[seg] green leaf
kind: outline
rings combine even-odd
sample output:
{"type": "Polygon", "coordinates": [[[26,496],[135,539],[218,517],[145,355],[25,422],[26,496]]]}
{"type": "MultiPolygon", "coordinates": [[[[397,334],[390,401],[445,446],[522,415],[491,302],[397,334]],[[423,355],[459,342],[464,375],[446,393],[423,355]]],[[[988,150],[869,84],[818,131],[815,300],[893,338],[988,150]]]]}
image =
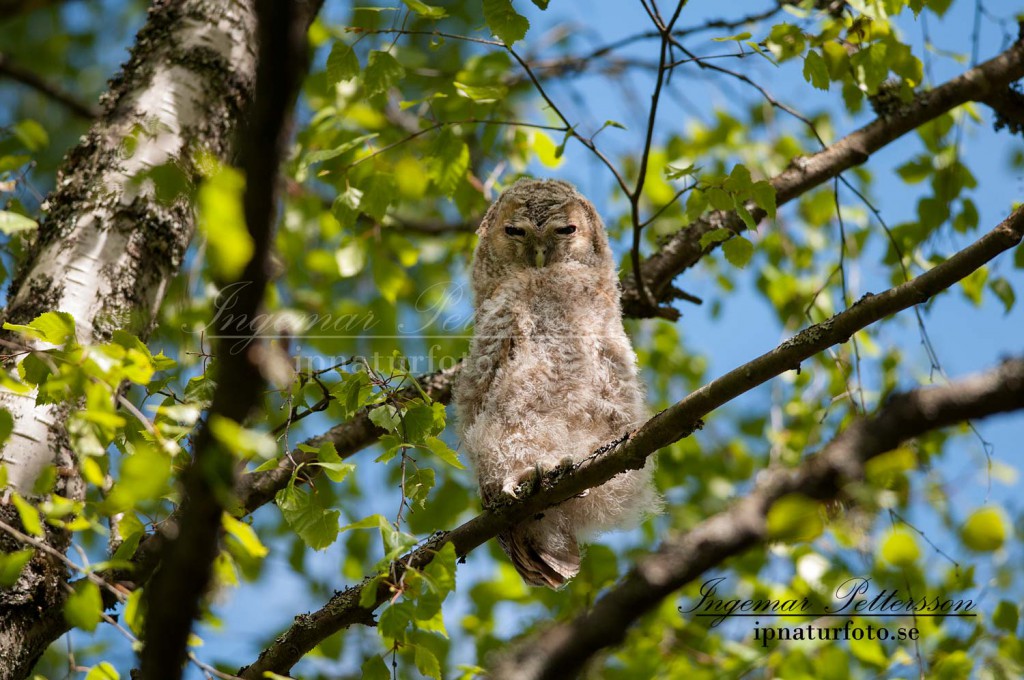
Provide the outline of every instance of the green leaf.
{"type": "Polygon", "coordinates": [[[500,84],[490,85],[472,85],[455,80],[453,84],[459,95],[480,103],[490,103],[498,101],[507,96],[508,88],[500,84]]]}
{"type": "Polygon", "coordinates": [[[33,536],[40,537],[44,537],[44,531],[39,512],[37,508],[18,494],[14,493],[11,499],[15,506],[24,529],[29,534],[33,536]]]}
{"type": "Polygon", "coordinates": [[[253,528],[250,524],[241,521],[227,513],[222,514],[222,523],[224,528],[228,535],[234,537],[249,556],[255,558],[264,558],[268,553],[268,549],[262,544],[253,528]]]}
{"type": "Polygon", "coordinates": [[[363,241],[358,239],[354,239],[335,251],[335,262],[337,266],[339,275],[343,278],[348,278],[358,275],[365,267],[367,256],[366,247],[363,241]]]}
{"type": "Polygon", "coordinates": [[[391,674],[385,662],[381,656],[376,655],[369,658],[362,664],[361,671],[361,676],[362,680],[391,680],[391,674]]]}
{"type": "Polygon", "coordinates": [[[719,228],[703,234],[700,239],[699,244],[702,249],[704,249],[713,244],[725,241],[732,237],[735,234],[730,230],[723,228],[719,228]]]}
{"type": "Polygon", "coordinates": [[[413,621],[414,612],[412,604],[407,601],[398,601],[385,609],[379,616],[378,629],[380,635],[386,639],[404,641],[409,624],[413,621]]]}
{"type": "Polygon", "coordinates": [[[47,312],[40,315],[27,325],[20,325],[4,323],[3,328],[7,330],[12,330],[54,345],[63,345],[68,342],[75,339],[75,321],[71,314],[64,312],[47,312]]]}
{"type": "Polygon", "coordinates": [[[532,135],[532,148],[538,159],[541,163],[547,167],[554,168],[560,167],[564,160],[558,152],[558,148],[554,141],[546,134],[540,131],[534,131],[532,135]]]}
{"type": "Polygon", "coordinates": [[[510,0],[483,0],[483,12],[486,23],[496,37],[507,45],[511,46],[516,42],[523,39],[530,25],[527,19],[516,12],[510,0]]]}
{"type": "Polygon", "coordinates": [[[728,191],[735,194],[740,194],[745,197],[751,190],[753,184],[750,171],[745,165],[738,164],[733,167],[728,178],[727,177],[722,186],[728,191]]]}
{"type": "Polygon", "coordinates": [[[976,206],[972,200],[968,199],[964,199],[962,203],[962,208],[955,218],[953,224],[955,230],[959,233],[965,233],[978,227],[979,217],[976,206]]]}
{"type": "Polygon", "coordinates": [[[229,418],[214,413],[210,418],[209,423],[210,432],[219,443],[227,450],[247,459],[256,458],[267,460],[277,455],[277,444],[272,435],[268,433],[246,428],[229,418]]]}
{"type": "Polygon", "coordinates": [[[752,37],[752,34],[749,32],[743,32],[738,34],[724,37],[714,38],[713,37],[712,41],[717,42],[740,41],[744,41],[752,37]]]}
{"type": "Polygon", "coordinates": [[[431,562],[424,568],[423,572],[435,593],[443,598],[455,589],[455,583],[457,564],[457,556],[454,544],[449,541],[437,552],[431,562]]]}
{"type": "Polygon", "coordinates": [[[364,76],[364,82],[368,97],[385,92],[402,79],[405,74],[405,70],[393,56],[387,52],[374,50],[370,52],[368,63],[364,76]]]}
{"type": "Polygon", "coordinates": [[[422,675],[438,680],[442,679],[440,663],[432,651],[421,645],[416,645],[414,655],[414,662],[417,668],[422,675]]]}
{"type": "Polygon", "coordinates": [[[22,570],[34,554],[33,548],[27,548],[9,553],[0,553],[0,587],[6,588],[15,584],[20,576],[22,570]]]}
{"type": "Polygon", "coordinates": [[[723,243],[722,249],[727,261],[734,266],[741,268],[745,267],[752,257],[754,248],[752,243],[741,236],[737,236],[723,243]]]}
{"type": "Polygon", "coordinates": [[[406,441],[413,443],[423,443],[428,436],[438,434],[445,428],[445,410],[444,405],[436,402],[429,404],[415,401],[407,405],[405,414],[402,418],[402,425],[406,441]]]}
{"type": "Polygon", "coordinates": [[[158,498],[166,492],[171,472],[171,460],[168,454],[151,446],[138,446],[132,454],[122,458],[120,475],[106,501],[106,509],[112,513],[126,510],[134,507],[138,504],[158,498]]]}
{"type": "Polygon", "coordinates": [[[326,476],[332,481],[336,483],[342,483],[346,478],[355,468],[354,464],[343,462],[339,455],[333,442],[325,442],[317,452],[318,465],[323,469],[326,476]]]}
{"type": "Polygon", "coordinates": [[[961,538],[967,547],[977,552],[992,552],[1002,547],[1006,538],[1006,523],[1001,512],[993,507],[978,509],[965,521],[960,532],[961,538]]]}
{"type": "Polygon", "coordinates": [[[857,639],[852,637],[849,641],[850,651],[856,658],[865,663],[881,669],[887,668],[890,662],[887,654],[878,639],[869,639],[866,635],[863,639],[857,639]]]}
{"type": "Polygon", "coordinates": [[[104,661],[90,669],[85,677],[85,680],[119,680],[119,674],[111,663],[104,661]]]}
{"type": "Polygon", "coordinates": [[[329,81],[335,84],[342,81],[346,81],[356,77],[360,71],[360,66],[357,55],[350,45],[338,39],[332,46],[326,64],[326,69],[329,81]]]}
{"type": "Polygon", "coordinates": [[[426,506],[426,500],[429,493],[435,485],[435,471],[431,468],[427,467],[423,467],[406,476],[405,483],[405,490],[407,498],[414,504],[422,508],[426,506]]]}
{"type": "Polygon", "coordinates": [[[10,235],[35,229],[38,227],[38,223],[30,218],[15,212],[5,210],[0,212],[0,230],[3,234],[10,235]]]}
{"type": "Polygon", "coordinates": [[[806,81],[810,83],[817,89],[827,90],[830,82],[827,64],[820,54],[813,50],[809,50],[804,60],[803,75],[806,81]]]}
{"type": "Polygon", "coordinates": [[[359,674],[362,680],[391,680],[391,674],[383,660],[380,656],[371,656],[368,660],[363,663],[359,674]]]}
{"type": "Polygon", "coordinates": [[[142,633],[144,629],[144,623],[145,602],[143,599],[143,588],[137,588],[129,594],[124,607],[124,619],[129,628],[138,635],[142,633]]]}
{"type": "Polygon", "coordinates": [[[379,427],[389,432],[393,432],[397,430],[401,422],[401,418],[397,408],[389,404],[384,404],[370,411],[369,416],[370,421],[379,427]]]}
{"type": "Polygon", "coordinates": [[[428,5],[418,0],[403,0],[404,4],[410,9],[420,15],[430,19],[439,19],[447,16],[446,10],[442,8],[428,5]]]}
{"type": "Polygon", "coordinates": [[[717,210],[730,210],[734,208],[735,203],[732,195],[728,192],[719,187],[709,187],[705,192],[711,207],[717,210]]]}
{"type": "Polygon", "coordinates": [[[388,521],[381,514],[375,514],[366,517],[353,523],[341,527],[341,531],[345,531],[359,529],[381,529],[388,525],[388,521]]]}
{"type": "Polygon", "coordinates": [[[664,173],[667,179],[674,180],[693,175],[699,172],[700,168],[691,163],[681,168],[670,164],[665,166],[664,173]]]}
{"type": "Polygon", "coordinates": [[[537,6],[539,9],[544,10],[548,8],[550,0],[532,0],[533,4],[537,6]]]}
{"type": "Polygon", "coordinates": [[[822,533],[824,527],[818,503],[808,497],[795,493],[784,496],[774,503],[768,512],[767,521],[767,528],[770,539],[775,541],[792,542],[806,542],[814,540],[822,533]]]}
{"type": "Polygon", "coordinates": [[[981,267],[960,281],[960,287],[967,298],[977,307],[981,307],[985,285],[988,279],[988,267],[981,267]]]}
{"type": "Polygon", "coordinates": [[[395,193],[396,185],[393,176],[388,173],[375,173],[361,187],[363,191],[359,204],[359,209],[379,222],[383,219],[395,193]]]}
{"type": "MultiPolygon", "coordinates": [[[[305,155],[302,162],[305,166],[308,166],[334,158],[358,147],[364,143],[379,136],[378,132],[370,134],[361,135],[345,142],[334,148],[313,151],[305,155]]],[[[354,202],[353,209],[358,202],[354,202]]]]}
{"type": "Polygon", "coordinates": [[[776,202],[776,192],[774,187],[769,181],[759,181],[752,184],[750,189],[751,195],[756,205],[764,210],[769,218],[774,219],[776,216],[777,207],[776,202]]]}
{"type": "Polygon", "coordinates": [[[11,128],[11,132],[15,138],[19,140],[29,151],[36,152],[41,150],[49,145],[49,137],[46,131],[41,124],[34,120],[30,119],[24,119],[11,128]]]}
{"type": "MultiPolygon", "coordinates": [[[[1013,307],[1015,303],[1015,292],[1008,280],[1002,277],[998,277],[989,283],[989,287],[1004,305],[1004,313],[1008,313],[1013,307]]],[[[0,428],[0,442],[3,442],[2,430],[0,428]]]]}
{"type": "Polygon", "coordinates": [[[469,166],[469,150],[466,144],[449,129],[445,129],[437,137],[432,149],[429,161],[429,175],[440,192],[447,196],[451,196],[465,176],[469,166]]]}
{"type": "Polygon", "coordinates": [[[964,650],[957,650],[949,653],[942,657],[938,662],[934,664],[930,670],[929,676],[934,680],[961,680],[972,677],[972,671],[974,668],[974,661],[964,650]]]}
{"type": "Polygon", "coordinates": [[[288,524],[307,545],[315,550],[322,550],[333,544],[339,533],[340,511],[323,508],[321,499],[324,495],[312,493],[290,484],[276,494],[275,500],[288,524]]]}
{"type": "Polygon", "coordinates": [[[103,605],[98,585],[87,579],[83,579],[74,584],[74,592],[70,594],[64,604],[64,616],[70,626],[92,632],[102,618],[103,605]]]}
{"type": "MultiPolygon", "coordinates": [[[[13,431],[14,425],[13,417],[6,408],[0,408],[0,448],[8,440],[13,431]]],[[[2,469],[6,472],[6,467],[2,469]]],[[[0,485],[1,489],[5,485],[0,485]]]]}
{"type": "Polygon", "coordinates": [[[734,195],[734,208],[748,230],[753,230],[756,228],[756,222],[739,195],[734,195]]]}
{"type": "Polygon", "coordinates": [[[1019,606],[1016,604],[1007,600],[1002,600],[998,604],[992,616],[993,623],[998,627],[1012,633],[1016,631],[1019,621],[1019,606]]]}
{"type": "Polygon", "coordinates": [[[236,281],[253,255],[254,245],[246,225],[242,204],[245,187],[245,178],[239,170],[226,166],[220,166],[200,187],[198,194],[199,217],[198,225],[207,242],[207,255],[214,272],[225,281],[236,281]]]}
{"type": "Polygon", "coordinates": [[[882,542],[880,553],[883,560],[896,567],[911,567],[921,556],[921,552],[914,536],[910,531],[901,528],[890,531],[882,542]]]}
{"type": "Polygon", "coordinates": [[[458,460],[457,453],[441,440],[436,437],[428,437],[425,443],[428,450],[447,464],[459,469],[465,469],[465,466],[458,460]]]}

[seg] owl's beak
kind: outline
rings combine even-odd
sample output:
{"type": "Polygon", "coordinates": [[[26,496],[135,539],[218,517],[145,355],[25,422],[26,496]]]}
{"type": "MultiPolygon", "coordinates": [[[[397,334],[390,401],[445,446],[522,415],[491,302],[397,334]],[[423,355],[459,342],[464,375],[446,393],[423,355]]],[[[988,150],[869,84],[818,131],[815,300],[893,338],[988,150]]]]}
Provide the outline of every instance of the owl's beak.
{"type": "Polygon", "coordinates": [[[537,268],[542,268],[545,264],[545,251],[542,249],[537,249],[535,252],[535,258],[534,263],[537,268]]]}

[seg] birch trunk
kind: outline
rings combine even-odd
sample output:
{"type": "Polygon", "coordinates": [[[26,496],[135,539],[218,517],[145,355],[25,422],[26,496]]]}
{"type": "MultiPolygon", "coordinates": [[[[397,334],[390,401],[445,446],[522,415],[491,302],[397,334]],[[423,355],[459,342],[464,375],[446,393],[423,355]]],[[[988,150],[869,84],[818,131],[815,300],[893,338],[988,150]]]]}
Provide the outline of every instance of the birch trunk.
{"type": "MultiPolygon", "coordinates": [[[[163,204],[155,198],[151,183],[137,181],[145,170],[173,162],[186,178],[194,177],[196,155],[205,151],[224,160],[232,148],[234,133],[251,92],[255,71],[255,18],[250,0],[155,0],[131,52],[131,57],[102,99],[104,113],[64,160],[55,189],[44,206],[47,212],[31,254],[13,282],[4,321],[25,325],[44,311],[65,311],[75,317],[79,343],[104,342],[115,329],[125,329],[144,337],[151,331],[167,285],[177,272],[194,229],[194,216],[187,200],[163,204]]],[[[37,553],[15,586],[0,593],[0,678],[24,678],[47,645],[65,629],[59,612],[65,596],[66,570],[57,561],[37,553]]],[[[23,397],[0,391],[0,406],[13,414],[14,430],[1,454],[12,487],[27,496],[43,469],[55,464],[60,472],[57,493],[77,499],[84,492],[63,425],[68,407],[36,406],[34,393],[23,397]]],[[[69,536],[48,528],[47,542],[62,553],[68,546],[69,536]]],[[[23,547],[5,533],[0,536],[0,549],[7,551],[23,547]]],[[[18,524],[11,505],[2,504],[0,514],[9,524],[18,524]]]]}

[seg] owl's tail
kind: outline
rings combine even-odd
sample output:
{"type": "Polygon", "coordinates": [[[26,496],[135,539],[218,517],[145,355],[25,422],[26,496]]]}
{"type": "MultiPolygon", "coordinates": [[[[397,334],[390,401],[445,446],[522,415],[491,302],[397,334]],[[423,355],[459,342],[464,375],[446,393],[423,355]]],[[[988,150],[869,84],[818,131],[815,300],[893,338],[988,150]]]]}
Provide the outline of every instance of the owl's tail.
{"type": "Polygon", "coordinates": [[[509,557],[518,572],[527,584],[535,586],[546,586],[556,590],[580,572],[580,550],[575,536],[572,532],[560,533],[554,537],[537,532],[531,524],[518,526],[498,536],[499,543],[509,557]]]}

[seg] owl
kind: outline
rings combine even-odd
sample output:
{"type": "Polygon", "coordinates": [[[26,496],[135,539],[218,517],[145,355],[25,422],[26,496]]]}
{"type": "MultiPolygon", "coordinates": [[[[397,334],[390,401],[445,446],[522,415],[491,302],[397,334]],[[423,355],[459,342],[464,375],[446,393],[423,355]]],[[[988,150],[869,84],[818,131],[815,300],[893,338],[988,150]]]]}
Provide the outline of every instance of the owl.
{"type": "MultiPolygon", "coordinates": [[[[647,414],[633,350],[622,325],[617,272],[603,223],[593,207],[571,184],[557,180],[520,180],[506,190],[488,210],[479,228],[471,275],[475,309],[475,328],[471,346],[454,389],[458,434],[475,470],[485,506],[504,493],[514,497],[545,472],[575,463],[644,422],[647,414]]],[[[653,466],[623,473],[582,495],[568,500],[500,535],[498,540],[526,584],[559,588],[580,571],[580,542],[602,531],[634,525],[659,508],[660,500],[652,485],[653,466]]]]}

